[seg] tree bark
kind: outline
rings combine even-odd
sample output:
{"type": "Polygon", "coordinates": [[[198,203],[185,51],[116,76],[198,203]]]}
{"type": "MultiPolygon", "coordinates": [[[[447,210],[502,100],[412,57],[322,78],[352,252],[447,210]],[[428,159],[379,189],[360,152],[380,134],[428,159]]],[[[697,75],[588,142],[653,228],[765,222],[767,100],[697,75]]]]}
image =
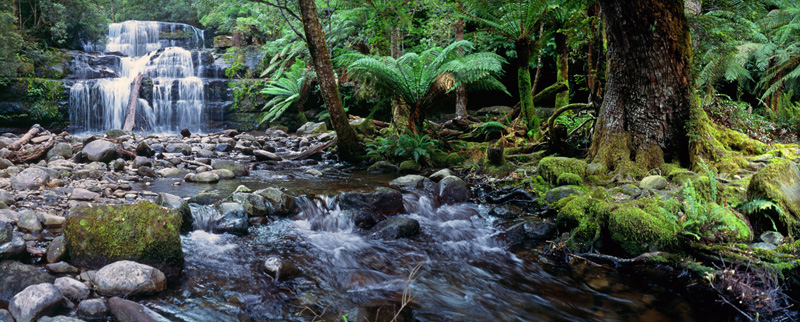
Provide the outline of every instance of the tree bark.
{"type": "MultiPolygon", "coordinates": [[[[467,108],[467,95],[466,90],[463,86],[459,86],[459,87],[455,89],[456,93],[455,104],[456,102],[456,118],[461,119],[465,119],[468,117],[467,108]]],[[[456,24],[455,40],[458,41],[464,40],[464,18],[459,18],[456,24]]],[[[462,6],[461,2],[457,2],[457,9],[459,12],[462,11],[462,6]]]]}
{"type": "Polygon", "coordinates": [[[298,0],[301,12],[301,16],[306,37],[306,43],[313,61],[322,95],[330,116],[331,123],[337,135],[337,151],[341,160],[350,162],[358,161],[363,154],[363,150],[359,144],[355,130],[351,127],[343,107],[328,50],[317,14],[317,8],[314,0],[298,0]]]}
{"type": "Polygon", "coordinates": [[[533,51],[532,45],[529,39],[526,38],[515,41],[515,47],[518,58],[518,81],[520,97],[521,114],[529,130],[533,130],[535,137],[538,132],[539,119],[533,103],[532,86],[530,71],[529,64],[530,66],[531,55],[533,51]]]}
{"type": "Polygon", "coordinates": [[[566,84],[566,87],[556,95],[555,108],[558,108],[569,104],[569,68],[568,61],[569,49],[567,45],[568,37],[566,34],[558,32],[555,36],[556,51],[558,52],[557,61],[557,82],[566,84]]]}
{"type": "Polygon", "coordinates": [[[24,136],[11,144],[11,145],[7,146],[7,149],[12,151],[21,149],[21,148],[40,132],[41,128],[38,124],[34,124],[24,136]]]}
{"type": "Polygon", "coordinates": [[[667,0],[601,0],[600,4],[605,17],[608,40],[607,82],[606,93],[596,125],[594,137],[589,153],[594,162],[599,162],[620,173],[636,177],[645,175],[647,170],[658,167],[666,160],[677,160],[686,165],[689,160],[688,138],[686,134],[686,127],[692,102],[692,86],[690,68],[692,48],[688,23],[684,12],[683,1],[667,0]]]}
{"type": "Polygon", "coordinates": [[[143,76],[142,74],[138,74],[135,78],[132,84],[131,92],[129,98],[128,109],[126,115],[125,121],[122,130],[125,131],[132,131],[135,125],[136,109],[137,109],[139,93],[143,76]]]}

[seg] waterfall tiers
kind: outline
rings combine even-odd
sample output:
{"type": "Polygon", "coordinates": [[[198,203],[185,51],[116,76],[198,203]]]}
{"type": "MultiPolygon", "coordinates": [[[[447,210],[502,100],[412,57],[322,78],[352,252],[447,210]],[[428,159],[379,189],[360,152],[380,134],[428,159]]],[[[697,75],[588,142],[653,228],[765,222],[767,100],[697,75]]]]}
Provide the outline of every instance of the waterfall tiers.
{"type": "Polygon", "coordinates": [[[221,82],[216,81],[224,72],[205,48],[205,31],[186,24],[149,21],[127,21],[110,24],[106,44],[102,46],[91,44],[84,46],[88,53],[75,56],[70,78],[76,80],[70,89],[69,108],[71,126],[75,132],[100,132],[110,129],[122,128],[128,106],[133,79],[141,73],[145,78],[139,91],[135,126],[136,130],[158,133],[173,132],[186,128],[193,132],[206,132],[212,129],[212,123],[218,121],[220,112],[213,109],[220,106],[219,102],[208,102],[221,99],[216,95],[208,95],[206,89],[209,85],[218,87],[221,82]]]}

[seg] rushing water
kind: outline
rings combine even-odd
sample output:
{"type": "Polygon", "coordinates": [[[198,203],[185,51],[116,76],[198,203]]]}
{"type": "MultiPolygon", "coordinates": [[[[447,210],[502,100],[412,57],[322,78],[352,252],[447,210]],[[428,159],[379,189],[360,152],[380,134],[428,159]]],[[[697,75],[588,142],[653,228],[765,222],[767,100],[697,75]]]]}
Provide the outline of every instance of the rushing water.
{"type": "MultiPolygon", "coordinates": [[[[712,318],[717,307],[694,303],[680,297],[682,286],[670,289],[645,277],[635,278],[612,269],[585,264],[568,265],[545,254],[546,242],[536,243],[525,249],[512,249],[500,237],[497,219],[488,215],[490,207],[472,203],[438,206],[425,194],[404,194],[406,212],[397,216],[415,218],[420,224],[420,235],[411,239],[383,240],[353,225],[353,212],[339,210],[331,189],[362,190],[367,186],[385,185],[386,176],[378,176],[372,181],[368,175],[356,175],[351,181],[343,172],[330,170],[315,184],[305,180],[301,170],[281,171],[282,177],[276,179],[268,172],[254,172],[256,179],[248,178],[239,182],[255,189],[265,186],[284,186],[296,193],[304,191],[318,194],[297,199],[302,211],[290,219],[279,219],[262,226],[251,227],[249,235],[212,234],[203,230],[197,230],[183,237],[186,266],[182,280],[157,297],[144,300],[145,304],[174,320],[193,321],[342,321],[345,314],[349,321],[390,321],[402,305],[404,291],[411,299],[398,315],[398,321],[613,321],[620,320],[633,321],[700,320],[712,318]],[[292,267],[277,278],[263,269],[267,259],[292,267]],[[299,179],[303,185],[291,185],[299,179]]],[[[210,207],[195,207],[194,215],[199,229],[210,229],[203,222],[212,221],[219,215],[210,207]]],[[[183,186],[184,191],[192,191],[191,186],[183,186]]]]}
{"type": "Polygon", "coordinates": [[[86,49],[102,51],[107,54],[77,55],[72,76],[79,79],[70,89],[70,125],[78,131],[95,132],[122,128],[126,116],[134,78],[141,73],[146,79],[146,84],[141,91],[137,104],[137,116],[136,129],[154,132],[175,132],[187,127],[193,132],[207,131],[205,124],[207,116],[203,76],[204,72],[201,49],[205,47],[204,31],[185,24],[144,21],[128,21],[110,24],[106,46],[88,45],[86,49]],[[93,66],[92,62],[101,62],[102,67],[93,66]]]}

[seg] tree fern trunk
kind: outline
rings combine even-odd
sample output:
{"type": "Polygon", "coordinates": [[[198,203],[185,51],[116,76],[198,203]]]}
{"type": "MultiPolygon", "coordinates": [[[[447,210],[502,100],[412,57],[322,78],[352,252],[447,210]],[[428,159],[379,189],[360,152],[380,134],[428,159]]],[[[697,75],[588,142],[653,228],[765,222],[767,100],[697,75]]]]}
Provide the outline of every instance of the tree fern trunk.
{"type": "MultiPolygon", "coordinates": [[[[468,117],[467,106],[467,95],[466,90],[463,86],[459,86],[456,90],[456,118],[461,119],[465,119],[468,117]]],[[[458,41],[464,40],[464,22],[463,18],[459,18],[456,24],[455,40],[458,41]]],[[[458,11],[461,11],[463,5],[459,2],[457,5],[458,11]]]]}
{"type": "Polygon", "coordinates": [[[529,130],[533,131],[535,137],[538,133],[539,119],[534,106],[533,102],[532,85],[529,65],[531,59],[532,47],[528,39],[525,39],[516,41],[515,46],[519,60],[518,75],[518,82],[520,97],[521,114],[529,130]]]}
{"type": "Polygon", "coordinates": [[[306,39],[306,43],[313,61],[322,95],[329,113],[332,125],[337,135],[337,152],[342,160],[351,162],[358,161],[363,154],[363,150],[359,144],[356,133],[350,125],[342,104],[327,46],[317,14],[315,0],[298,0],[300,8],[306,39]]]}
{"type": "Polygon", "coordinates": [[[558,52],[557,63],[558,72],[557,73],[557,82],[567,84],[567,87],[556,95],[555,108],[559,108],[569,104],[569,71],[568,58],[569,50],[567,45],[568,37],[566,34],[560,33],[556,33],[555,37],[556,47],[556,51],[558,52]]]}

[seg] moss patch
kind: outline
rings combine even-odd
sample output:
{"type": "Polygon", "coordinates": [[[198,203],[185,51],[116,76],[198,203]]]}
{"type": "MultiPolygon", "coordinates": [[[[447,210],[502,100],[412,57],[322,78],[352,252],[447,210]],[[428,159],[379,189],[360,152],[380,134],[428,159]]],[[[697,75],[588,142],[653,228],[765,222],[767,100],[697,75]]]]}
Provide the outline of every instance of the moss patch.
{"type": "Polygon", "coordinates": [[[71,214],[67,219],[64,233],[70,260],[74,265],[95,269],[119,260],[131,260],[158,268],[170,278],[180,276],[184,261],[179,233],[182,218],[171,210],[159,206],[151,202],[140,202],[135,204],[113,205],[88,204],[76,206],[70,210],[71,214]]]}
{"type": "Polygon", "coordinates": [[[618,244],[628,255],[634,256],[654,249],[658,249],[662,250],[675,248],[678,243],[677,238],[677,225],[672,221],[667,218],[659,211],[654,213],[648,212],[637,207],[632,204],[623,204],[611,213],[608,226],[609,232],[612,240],[618,244]]]}
{"type": "Polygon", "coordinates": [[[587,250],[593,246],[595,242],[600,240],[607,224],[608,217],[613,209],[612,205],[606,202],[588,197],[567,197],[556,203],[556,207],[563,205],[556,218],[557,222],[562,229],[570,230],[571,234],[568,244],[571,248],[581,251],[587,250]]]}
{"type": "Polygon", "coordinates": [[[773,201],[780,206],[783,211],[779,215],[776,211],[770,218],[750,218],[750,221],[755,223],[774,221],[781,233],[791,236],[796,236],[800,227],[800,192],[800,170],[792,161],[784,160],[779,160],[768,165],[752,176],[747,191],[748,199],[761,198],[773,201]]]}
{"type": "Polygon", "coordinates": [[[561,157],[546,157],[539,162],[538,169],[539,173],[544,179],[552,184],[557,184],[557,181],[560,176],[566,173],[570,173],[578,176],[582,181],[585,177],[588,165],[585,161],[576,159],[561,157]]]}

